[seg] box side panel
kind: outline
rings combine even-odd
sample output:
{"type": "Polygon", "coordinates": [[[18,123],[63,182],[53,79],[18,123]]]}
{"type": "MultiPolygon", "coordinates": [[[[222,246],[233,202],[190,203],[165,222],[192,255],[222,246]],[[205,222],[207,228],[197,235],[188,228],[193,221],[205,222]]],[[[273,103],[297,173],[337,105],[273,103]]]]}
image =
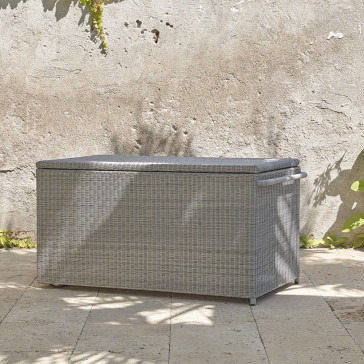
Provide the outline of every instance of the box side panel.
{"type": "MultiPolygon", "coordinates": [[[[263,187],[257,187],[256,192],[256,199],[255,214],[256,218],[255,231],[255,286],[256,298],[294,280],[299,277],[299,207],[300,181],[296,180],[263,187]]],[[[258,175],[260,179],[267,179],[300,173],[299,167],[258,175]]]]}
{"type": "Polygon", "coordinates": [[[239,297],[251,297],[254,289],[253,279],[254,265],[253,192],[249,189],[255,176],[227,174],[97,171],[37,170],[38,226],[38,281],[45,283],[98,286],[178,292],[239,297]]]}

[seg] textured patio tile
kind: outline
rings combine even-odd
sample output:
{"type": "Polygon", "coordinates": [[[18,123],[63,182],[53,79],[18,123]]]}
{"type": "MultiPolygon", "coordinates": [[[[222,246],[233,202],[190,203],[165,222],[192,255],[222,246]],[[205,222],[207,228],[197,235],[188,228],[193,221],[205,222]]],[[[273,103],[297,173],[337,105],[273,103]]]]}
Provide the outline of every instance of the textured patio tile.
{"type": "Polygon", "coordinates": [[[188,363],[199,364],[260,364],[267,364],[268,360],[267,356],[258,352],[249,353],[245,351],[238,352],[233,352],[225,351],[227,352],[219,353],[214,352],[210,353],[206,352],[202,353],[185,353],[171,354],[170,364],[184,364],[188,363]]]}
{"type": "Polygon", "coordinates": [[[49,286],[43,286],[33,282],[33,285],[27,288],[22,295],[4,321],[7,322],[70,322],[74,321],[81,322],[85,321],[97,294],[97,289],[83,289],[71,288],[55,289],[49,286]]]}
{"type": "Polygon", "coordinates": [[[16,300],[19,299],[27,288],[29,286],[19,287],[13,287],[10,285],[4,288],[0,288],[0,301],[3,299],[12,299],[16,300]]]}
{"type": "Polygon", "coordinates": [[[258,314],[269,317],[271,315],[277,313],[278,315],[282,314],[291,314],[296,315],[298,310],[312,312],[313,310],[317,310],[321,308],[327,309],[328,307],[320,292],[316,289],[302,271],[300,279],[300,283],[295,285],[285,286],[275,291],[258,298],[257,305],[252,307],[253,312],[255,317],[258,314]]]}
{"type": "Polygon", "coordinates": [[[102,289],[96,299],[76,348],[77,353],[87,352],[91,347],[93,351],[102,352],[108,351],[121,354],[128,362],[142,362],[161,363],[168,362],[170,309],[170,295],[162,293],[102,289]]]}
{"type": "Polygon", "coordinates": [[[116,296],[131,300],[148,299],[150,300],[163,301],[170,298],[171,293],[167,292],[151,291],[135,290],[124,289],[108,288],[101,288],[99,294],[100,297],[108,297],[108,296],[112,297],[116,296]]]}
{"type": "Polygon", "coordinates": [[[254,320],[247,300],[220,297],[206,297],[186,295],[174,295],[172,301],[171,324],[177,324],[182,323],[188,325],[226,326],[233,325],[239,325],[245,322],[253,322],[254,320]]]}
{"type": "Polygon", "coordinates": [[[250,352],[244,351],[230,352],[227,350],[226,352],[218,353],[214,352],[194,353],[183,353],[171,354],[170,360],[170,364],[184,364],[188,363],[199,364],[262,364],[268,364],[268,359],[266,355],[259,352],[250,352]]]}
{"type": "Polygon", "coordinates": [[[2,322],[0,325],[0,335],[1,351],[18,352],[36,351],[45,352],[50,351],[54,352],[61,351],[69,351],[74,348],[82,328],[83,323],[71,322],[58,323],[20,322],[2,322]]]}
{"type": "Polygon", "coordinates": [[[0,260],[0,266],[1,271],[5,272],[20,273],[34,276],[34,278],[37,274],[37,272],[36,261],[22,262],[17,263],[16,260],[9,262],[4,262],[0,260]]]}
{"type": "Polygon", "coordinates": [[[14,306],[17,301],[17,298],[13,297],[5,298],[1,298],[0,296],[0,322],[2,321],[9,312],[13,306],[14,306]]]}
{"type": "Polygon", "coordinates": [[[50,323],[75,322],[83,322],[86,320],[88,313],[91,308],[94,297],[85,297],[74,299],[76,298],[68,298],[60,299],[50,298],[46,299],[39,297],[28,296],[26,297],[22,296],[4,320],[4,322],[46,322],[50,323]]]}
{"type": "Polygon", "coordinates": [[[19,285],[13,282],[3,285],[0,284],[0,320],[1,322],[4,318],[9,312],[9,311],[17,302],[24,293],[28,286],[26,285],[19,285]]]}
{"type": "Polygon", "coordinates": [[[362,364],[364,361],[364,355],[354,341],[349,335],[345,336],[327,336],[323,331],[321,335],[300,335],[297,327],[297,334],[283,337],[281,335],[273,336],[266,336],[262,335],[267,353],[271,364],[290,364],[294,363],[305,364],[312,364],[316,363],[325,364],[362,364]]]}
{"type": "Polygon", "coordinates": [[[103,309],[97,308],[93,309],[88,318],[88,323],[98,323],[128,325],[157,325],[155,324],[169,325],[170,319],[170,308],[167,306],[164,308],[159,305],[155,305],[155,306],[143,304],[144,305],[121,308],[103,309]]]}
{"type": "Polygon", "coordinates": [[[42,352],[36,351],[38,352],[6,352],[0,351],[0,364],[67,364],[71,356],[71,352],[62,352],[56,353],[42,352]]]}
{"type": "Polygon", "coordinates": [[[16,266],[21,266],[26,265],[32,266],[36,263],[37,257],[36,253],[36,249],[17,249],[12,249],[7,250],[1,249],[0,252],[0,265],[10,267],[8,268],[14,267],[14,263],[16,263],[16,266]]]}
{"type": "Polygon", "coordinates": [[[152,364],[156,363],[161,364],[167,364],[169,360],[163,360],[163,358],[147,359],[141,359],[141,356],[131,356],[124,353],[102,352],[74,352],[71,358],[70,363],[79,364],[124,364],[152,364]]]}
{"type": "Polygon", "coordinates": [[[165,324],[169,325],[170,309],[170,303],[171,299],[168,294],[163,294],[152,292],[151,294],[144,292],[134,292],[117,290],[111,291],[100,290],[98,297],[96,299],[88,319],[89,323],[101,323],[116,322],[120,324],[165,324]]]}
{"type": "Polygon", "coordinates": [[[92,350],[100,352],[107,351],[122,353],[127,357],[138,358],[145,360],[156,360],[167,361],[168,355],[169,331],[169,325],[153,325],[145,323],[143,324],[122,324],[116,320],[108,323],[90,323],[88,320],[79,339],[76,349],[77,352],[85,352],[92,348],[92,350]]]}
{"type": "Polygon", "coordinates": [[[317,262],[331,261],[335,260],[342,261],[346,261],[351,258],[351,253],[349,248],[344,250],[340,249],[336,250],[331,250],[327,248],[320,248],[318,249],[304,249],[300,250],[301,263],[308,262],[308,261],[317,262]]]}
{"type": "Polygon", "coordinates": [[[328,298],[327,301],[329,305],[335,314],[341,322],[364,322],[364,297],[357,298],[355,297],[348,298],[344,297],[340,298],[334,297],[336,298],[328,298]]]}
{"type": "Polygon", "coordinates": [[[299,333],[301,335],[313,335],[324,332],[328,335],[347,335],[346,331],[329,306],[321,296],[303,296],[297,295],[293,296],[285,295],[276,295],[256,306],[252,307],[252,309],[257,325],[262,336],[267,338],[279,336],[283,340],[287,337],[295,336],[299,333]]]}
{"type": "Polygon", "coordinates": [[[352,282],[342,283],[340,282],[331,284],[321,281],[322,282],[317,282],[317,286],[316,286],[318,290],[325,299],[340,298],[338,297],[345,298],[364,298],[364,292],[363,288],[364,286],[364,282],[352,282]]]}
{"type": "Polygon", "coordinates": [[[36,276],[36,272],[31,272],[13,269],[10,270],[0,269],[0,289],[5,288],[23,288],[29,286],[34,280],[36,276]]]}
{"type": "Polygon", "coordinates": [[[260,363],[265,356],[264,349],[247,300],[243,300],[209,297],[193,297],[189,295],[175,295],[173,299],[171,319],[171,363],[208,363],[241,362],[242,354],[244,354],[244,363],[260,363]]]}
{"type": "Polygon", "coordinates": [[[276,313],[279,315],[283,314],[292,315],[290,314],[296,315],[298,310],[307,314],[324,311],[330,312],[330,308],[318,290],[312,287],[307,288],[278,292],[274,293],[270,293],[260,298],[258,298],[256,306],[251,306],[255,317],[258,315],[271,315],[276,313]]]}
{"type": "Polygon", "coordinates": [[[246,322],[238,327],[206,326],[179,324],[172,325],[171,332],[171,352],[175,354],[198,353],[209,353],[240,352],[244,351],[249,355],[254,355],[263,353],[264,349],[260,339],[258,331],[255,323],[246,322]]]}
{"type": "Polygon", "coordinates": [[[345,328],[347,329],[349,333],[360,348],[363,353],[364,353],[364,322],[347,322],[345,323],[344,324],[345,328]]]}
{"type": "Polygon", "coordinates": [[[285,339],[295,335],[299,332],[300,335],[314,336],[318,333],[323,333],[329,336],[334,335],[341,335],[345,336],[347,333],[340,321],[336,319],[331,312],[331,316],[323,313],[303,314],[295,312],[297,313],[294,315],[283,315],[279,316],[278,314],[270,318],[267,316],[263,318],[257,318],[257,324],[262,337],[270,337],[279,336],[285,339]]]}
{"type": "Polygon", "coordinates": [[[348,249],[348,252],[354,259],[362,264],[364,264],[364,251],[363,249],[359,250],[355,249],[348,249]]]}
{"type": "Polygon", "coordinates": [[[318,282],[322,282],[337,283],[335,282],[349,283],[352,279],[360,281],[364,278],[364,266],[358,262],[353,261],[349,262],[342,263],[326,265],[323,262],[321,266],[320,264],[307,266],[303,265],[302,268],[309,277],[311,281],[318,282]],[[345,266],[340,266],[342,264],[345,266]]]}
{"type": "Polygon", "coordinates": [[[358,261],[353,258],[350,251],[344,250],[321,250],[308,252],[302,260],[302,268],[312,282],[321,294],[326,298],[348,297],[357,298],[364,297],[364,266],[358,261]]]}
{"type": "Polygon", "coordinates": [[[312,251],[304,253],[301,259],[301,267],[310,277],[318,278],[323,277],[326,279],[335,279],[339,278],[342,280],[353,278],[357,274],[362,277],[363,266],[362,262],[354,258],[350,252],[346,250],[320,250],[316,251],[312,251]]]}
{"type": "Polygon", "coordinates": [[[320,293],[314,286],[307,276],[304,271],[301,270],[299,281],[299,284],[289,283],[278,288],[277,289],[262,296],[257,299],[257,307],[262,305],[270,307],[271,306],[275,308],[282,308],[285,306],[289,307],[294,306],[303,307],[301,308],[307,307],[307,302],[313,302],[317,304],[321,301],[324,304],[320,293]]]}

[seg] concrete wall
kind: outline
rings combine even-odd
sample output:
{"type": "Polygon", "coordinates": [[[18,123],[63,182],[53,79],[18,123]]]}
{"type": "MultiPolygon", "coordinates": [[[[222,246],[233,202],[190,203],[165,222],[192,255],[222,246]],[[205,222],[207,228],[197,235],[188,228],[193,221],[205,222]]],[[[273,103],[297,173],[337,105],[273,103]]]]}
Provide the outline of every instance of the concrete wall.
{"type": "Polygon", "coordinates": [[[350,191],[351,182],[364,175],[363,162],[357,157],[363,148],[364,72],[364,6],[361,0],[294,0],[135,0],[113,1],[104,7],[104,26],[108,34],[109,55],[105,56],[90,38],[88,16],[80,7],[77,0],[0,0],[0,136],[0,227],[16,227],[35,230],[35,164],[37,160],[106,153],[159,155],[242,157],[297,157],[310,177],[302,182],[302,231],[320,236],[329,230],[339,232],[342,223],[351,213],[364,211],[363,195],[350,191]]]}

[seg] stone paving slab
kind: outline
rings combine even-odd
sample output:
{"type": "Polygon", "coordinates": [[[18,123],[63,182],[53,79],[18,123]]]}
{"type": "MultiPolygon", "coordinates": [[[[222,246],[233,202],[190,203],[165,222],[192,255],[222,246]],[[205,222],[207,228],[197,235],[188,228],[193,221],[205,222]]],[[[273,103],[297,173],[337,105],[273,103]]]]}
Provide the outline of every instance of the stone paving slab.
{"type": "Polygon", "coordinates": [[[66,287],[58,289],[36,282],[36,250],[0,250],[0,364],[84,363],[161,364],[207,364],[256,364],[265,363],[274,364],[337,363],[364,364],[364,252],[349,250],[336,250],[318,249],[301,251],[301,275],[299,284],[287,285],[258,299],[257,306],[250,307],[246,299],[201,296],[87,287],[66,287]]]}
{"type": "Polygon", "coordinates": [[[180,353],[173,353],[170,359],[170,364],[185,364],[190,363],[195,364],[269,364],[268,359],[265,354],[260,355],[259,352],[252,353],[243,349],[240,351],[231,353],[230,351],[220,353],[212,352],[205,352],[180,353]]]}
{"type": "Polygon", "coordinates": [[[76,364],[156,364],[154,363],[163,364],[168,364],[168,359],[159,358],[155,359],[150,358],[145,360],[140,358],[140,355],[133,356],[133,354],[113,352],[103,351],[97,352],[91,351],[86,352],[74,352],[71,357],[69,363],[76,364]]]}
{"type": "Polygon", "coordinates": [[[95,300],[97,289],[93,288],[73,287],[66,287],[62,290],[52,288],[48,285],[43,285],[33,282],[22,294],[20,299],[4,319],[3,322],[21,322],[68,323],[84,323],[95,300]]]}
{"type": "Polygon", "coordinates": [[[21,352],[19,351],[29,352],[36,351],[51,352],[72,351],[76,344],[81,331],[83,323],[67,322],[62,323],[26,322],[5,322],[3,321],[0,326],[0,334],[1,350],[6,351],[21,352]]]}
{"type": "Polygon", "coordinates": [[[363,353],[364,351],[364,322],[346,322],[348,323],[344,323],[345,328],[347,329],[349,333],[360,348],[363,353]]]}
{"type": "Polygon", "coordinates": [[[0,364],[63,364],[68,363],[71,357],[72,352],[67,352],[51,353],[47,351],[45,352],[36,351],[36,352],[27,352],[20,351],[16,352],[12,351],[4,351],[0,349],[0,364]]]}
{"type": "Polygon", "coordinates": [[[327,336],[323,331],[321,336],[317,335],[313,336],[304,334],[297,328],[298,335],[286,335],[282,336],[279,332],[275,335],[263,335],[264,339],[264,344],[271,364],[293,364],[291,363],[310,364],[316,363],[325,364],[362,364],[364,358],[363,353],[358,346],[349,335],[327,336]]]}

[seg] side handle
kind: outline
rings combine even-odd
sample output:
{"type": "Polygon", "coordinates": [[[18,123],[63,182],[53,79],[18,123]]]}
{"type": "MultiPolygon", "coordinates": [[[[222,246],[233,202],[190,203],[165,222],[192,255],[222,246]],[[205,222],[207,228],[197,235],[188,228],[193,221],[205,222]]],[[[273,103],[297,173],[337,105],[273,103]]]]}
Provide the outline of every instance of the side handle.
{"type": "Polygon", "coordinates": [[[258,180],[257,182],[258,187],[269,186],[285,182],[289,181],[302,179],[307,177],[307,173],[303,172],[300,172],[302,173],[292,175],[275,178],[271,179],[263,180],[258,180]]]}

